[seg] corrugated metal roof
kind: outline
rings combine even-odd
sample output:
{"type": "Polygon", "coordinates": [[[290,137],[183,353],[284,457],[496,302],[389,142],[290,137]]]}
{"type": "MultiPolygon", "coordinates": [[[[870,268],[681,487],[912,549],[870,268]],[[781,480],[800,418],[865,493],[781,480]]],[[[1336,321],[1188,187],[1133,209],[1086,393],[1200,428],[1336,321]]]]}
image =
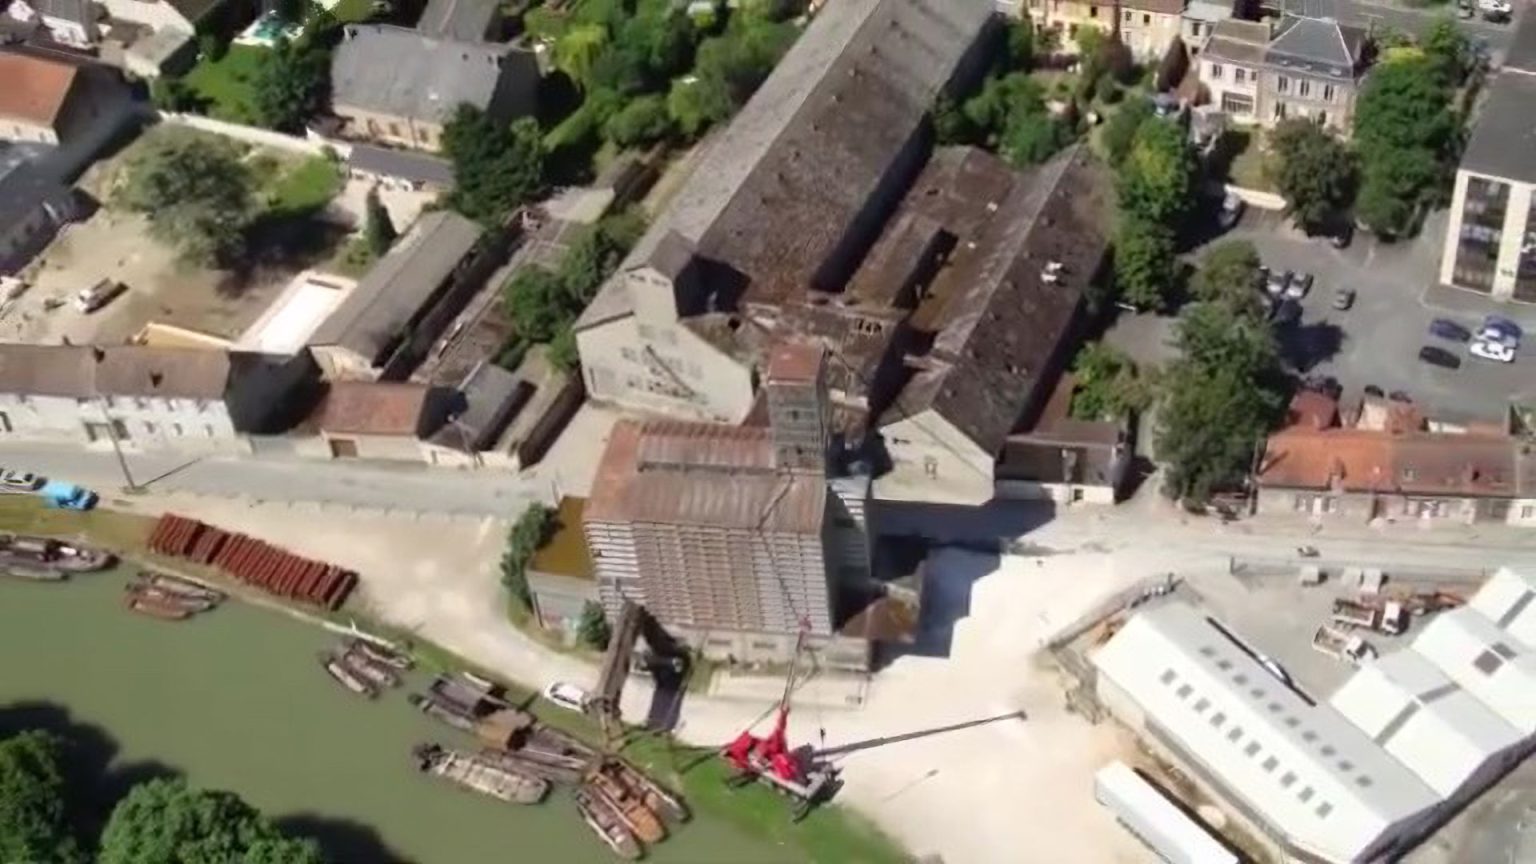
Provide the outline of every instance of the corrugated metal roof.
{"type": "Polygon", "coordinates": [[[1505,567],[1498,570],[1466,604],[1481,613],[1530,649],[1536,649],[1536,574],[1515,570],[1505,567]]]}
{"type": "Polygon", "coordinates": [[[773,469],[773,447],[767,429],[671,421],[621,421],[615,425],[597,471],[585,516],[588,521],[690,524],[775,533],[820,534],[826,498],[826,476],[816,472],[794,473],[773,469]]]}
{"type": "Polygon", "coordinates": [[[1536,732],[1536,658],[1527,647],[1504,631],[1475,608],[1464,607],[1437,614],[1413,641],[1413,649],[1431,661],[1449,677],[1517,729],[1528,735],[1536,732]]]}
{"type": "Polygon", "coordinates": [[[1148,609],[1134,616],[1092,659],[1100,674],[1127,693],[1176,744],[1242,799],[1246,806],[1297,846],[1333,860],[1352,860],[1364,853],[1394,825],[1439,803],[1439,795],[1330,705],[1311,705],[1192,606],[1175,602],[1148,609]]]}
{"type": "Polygon", "coordinates": [[[1519,745],[1526,736],[1449,678],[1435,664],[1412,649],[1392,652],[1360,668],[1330,700],[1331,705],[1443,796],[1453,796],[1472,775],[1505,749],[1519,745]]]}

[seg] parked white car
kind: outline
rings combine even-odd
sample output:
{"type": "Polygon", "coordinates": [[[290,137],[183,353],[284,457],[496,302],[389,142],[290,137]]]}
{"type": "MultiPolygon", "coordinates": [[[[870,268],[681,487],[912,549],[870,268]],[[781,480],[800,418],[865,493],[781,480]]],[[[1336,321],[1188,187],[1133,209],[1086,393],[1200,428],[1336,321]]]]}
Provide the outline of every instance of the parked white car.
{"type": "Polygon", "coordinates": [[[543,698],[552,703],[563,708],[580,713],[586,713],[591,701],[591,697],[589,693],[578,686],[563,682],[554,682],[545,687],[542,693],[543,698]]]}
{"type": "Polygon", "coordinates": [[[1515,358],[1515,351],[1513,347],[1496,342],[1484,340],[1476,340],[1469,345],[1468,352],[1477,357],[1493,361],[1505,363],[1512,363],[1515,358]]]}

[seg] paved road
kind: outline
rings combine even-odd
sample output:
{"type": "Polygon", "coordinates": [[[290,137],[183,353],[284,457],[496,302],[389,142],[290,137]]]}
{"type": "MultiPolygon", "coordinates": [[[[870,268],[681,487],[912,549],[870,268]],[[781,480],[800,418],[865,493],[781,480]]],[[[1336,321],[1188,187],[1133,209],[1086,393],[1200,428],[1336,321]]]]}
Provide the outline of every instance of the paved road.
{"type": "MultiPolygon", "coordinates": [[[[549,497],[551,491],[532,479],[493,469],[470,471],[373,462],[332,462],[275,457],[249,458],[222,457],[188,461],[186,457],[130,454],[125,456],[132,480],[152,492],[178,492],[276,502],[310,502],[383,511],[419,512],[512,518],[532,500],[549,497]]],[[[123,494],[128,485],[113,453],[7,442],[0,444],[0,465],[23,468],[45,476],[76,482],[98,490],[105,497],[123,494]]]]}
{"type": "MultiPolygon", "coordinates": [[[[1421,9],[1410,8],[1402,3],[1380,2],[1365,2],[1361,0],[1276,0],[1262,4],[1316,17],[1332,17],[1346,23],[1378,28],[1387,27],[1412,34],[1420,34],[1442,16],[1455,14],[1455,4],[1450,2],[1421,9]]],[[[1501,56],[1511,40],[1514,30],[1514,21],[1498,24],[1475,18],[1458,22],[1464,31],[1487,42],[1491,50],[1501,56]]]]}

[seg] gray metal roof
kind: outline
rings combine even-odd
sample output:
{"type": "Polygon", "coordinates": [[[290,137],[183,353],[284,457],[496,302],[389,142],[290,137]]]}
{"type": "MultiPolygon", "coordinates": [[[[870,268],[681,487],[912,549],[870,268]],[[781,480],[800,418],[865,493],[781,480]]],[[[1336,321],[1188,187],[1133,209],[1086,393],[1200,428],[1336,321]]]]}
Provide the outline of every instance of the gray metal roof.
{"type": "Polygon", "coordinates": [[[445,188],[453,185],[453,170],[450,161],[424,153],[396,150],[362,144],[353,144],[348,160],[348,167],[376,175],[423,183],[445,188]]]}
{"type": "Polygon", "coordinates": [[[36,212],[41,207],[48,207],[55,225],[62,224],[74,215],[74,207],[72,191],[29,163],[19,161],[8,165],[0,164],[0,235],[7,235],[13,227],[36,212]]]}
{"type": "Polygon", "coordinates": [[[433,443],[466,452],[477,452],[486,450],[493,446],[517,410],[528,398],[534,388],[531,384],[512,372],[486,361],[480,361],[457,387],[458,398],[453,414],[432,438],[433,443]]]}
{"type": "Polygon", "coordinates": [[[1287,16],[1283,19],[1265,53],[1265,61],[1273,67],[1286,68],[1341,80],[1352,80],[1365,40],[1365,32],[1356,27],[1341,24],[1336,20],[1287,16]]]}
{"type": "Polygon", "coordinates": [[[1536,75],[1501,70],[1494,78],[1461,161],[1461,169],[1489,176],[1536,184],[1536,75]]]}
{"type": "Polygon", "coordinates": [[[507,44],[490,44],[433,38],[411,29],[388,25],[348,25],[332,60],[333,103],[386,115],[436,121],[446,120],[461,102],[484,109],[489,106],[503,74],[529,74],[532,65],[510,61],[511,55],[526,52],[507,44]]]}
{"type": "Polygon", "coordinates": [[[469,42],[484,41],[499,18],[499,0],[429,0],[415,28],[425,35],[469,42]]]}
{"type": "Polygon", "coordinates": [[[380,262],[374,266],[310,338],[309,345],[338,345],[372,361],[431,299],[476,244],[483,232],[476,223],[450,211],[437,211],[423,215],[380,262]]]}

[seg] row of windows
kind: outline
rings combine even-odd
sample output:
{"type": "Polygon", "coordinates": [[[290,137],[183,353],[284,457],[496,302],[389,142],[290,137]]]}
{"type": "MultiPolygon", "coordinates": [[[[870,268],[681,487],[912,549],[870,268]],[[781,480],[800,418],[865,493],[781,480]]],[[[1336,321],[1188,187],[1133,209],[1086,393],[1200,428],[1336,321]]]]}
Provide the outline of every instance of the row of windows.
{"type": "MultiPolygon", "coordinates": [[[[1327,83],[1318,84],[1307,78],[1299,78],[1293,79],[1289,76],[1277,75],[1275,81],[1276,92],[1283,94],[1295,93],[1300,98],[1312,98],[1315,92],[1318,99],[1329,102],[1335,101],[1339,92],[1335,85],[1327,83]]],[[[1239,66],[1232,66],[1232,79],[1235,84],[1242,84],[1258,81],[1258,74],[1252,70],[1239,66]]],[[[1214,62],[1207,65],[1209,77],[1214,80],[1223,80],[1227,71],[1223,64],[1214,62]]]]}

